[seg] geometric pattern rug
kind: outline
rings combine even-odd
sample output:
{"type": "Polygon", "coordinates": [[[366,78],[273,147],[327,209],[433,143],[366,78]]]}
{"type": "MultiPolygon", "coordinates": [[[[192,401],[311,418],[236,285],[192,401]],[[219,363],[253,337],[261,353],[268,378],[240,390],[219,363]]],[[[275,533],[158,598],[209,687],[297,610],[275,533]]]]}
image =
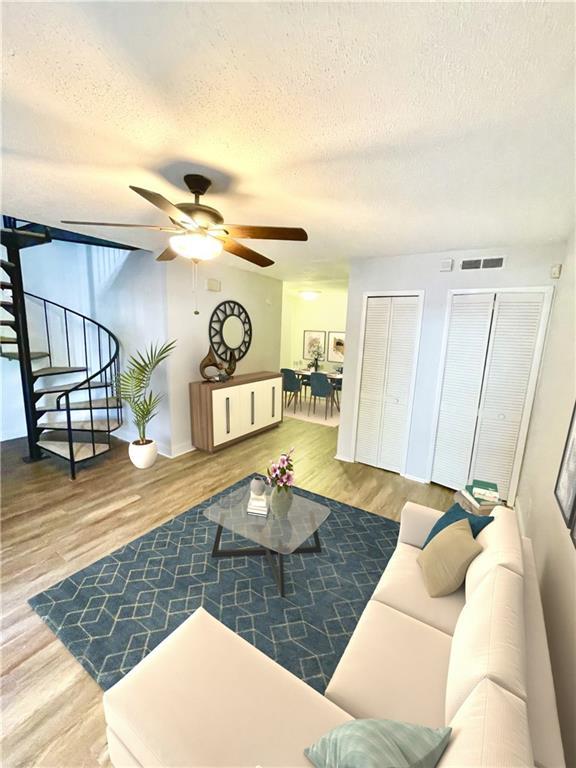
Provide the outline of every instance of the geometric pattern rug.
{"type": "MultiPolygon", "coordinates": [[[[323,551],[313,554],[294,554],[284,557],[285,597],[281,598],[266,557],[212,558],[211,553],[217,526],[201,514],[206,506],[249,481],[254,474],[174,518],[30,599],[29,604],[103,689],[111,687],[202,604],[207,611],[259,649],[320,692],[324,691],[361,615],[397,543],[399,524],[379,516],[295,487],[295,493],[331,506],[331,513],[319,530],[323,551]]],[[[246,545],[246,541],[224,529],[221,545],[246,545]]]]}

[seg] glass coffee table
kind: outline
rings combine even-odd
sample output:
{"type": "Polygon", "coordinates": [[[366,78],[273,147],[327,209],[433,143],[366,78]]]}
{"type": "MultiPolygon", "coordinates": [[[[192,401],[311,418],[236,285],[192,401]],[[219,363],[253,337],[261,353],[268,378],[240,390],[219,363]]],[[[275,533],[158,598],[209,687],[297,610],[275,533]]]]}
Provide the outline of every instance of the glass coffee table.
{"type": "MultiPolygon", "coordinates": [[[[284,575],[284,556],[295,553],[304,554],[321,552],[321,547],[318,529],[330,514],[331,510],[328,506],[312,500],[300,494],[296,488],[293,492],[291,505],[287,511],[275,512],[269,509],[267,517],[248,514],[247,509],[250,492],[250,482],[220,497],[203,511],[204,516],[218,525],[212,552],[212,557],[229,557],[266,556],[270,564],[281,596],[285,596],[284,575]],[[233,547],[225,548],[221,546],[221,537],[224,528],[258,545],[251,547],[233,547]],[[305,545],[305,541],[313,536],[314,544],[305,545]]],[[[267,488],[267,495],[269,500],[271,490],[267,488]]]]}

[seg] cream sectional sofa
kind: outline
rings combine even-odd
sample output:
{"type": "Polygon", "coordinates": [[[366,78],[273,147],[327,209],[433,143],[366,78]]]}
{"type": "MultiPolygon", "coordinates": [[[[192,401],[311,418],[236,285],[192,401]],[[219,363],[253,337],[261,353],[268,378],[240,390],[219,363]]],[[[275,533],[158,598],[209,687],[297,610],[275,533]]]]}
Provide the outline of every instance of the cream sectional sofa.
{"type": "Polygon", "coordinates": [[[198,610],[104,696],[110,757],[115,768],[138,766],[204,768],[311,768],[302,751],[327,731],[354,718],[388,718],[437,727],[449,724],[453,730],[451,741],[439,764],[443,768],[562,768],[564,761],[541,603],[530,541],[520,536],[515,511],[501,506],[494,511],[495,520],[477,536],[484,550],[470,565],[463,589],[442,599],[428,597],[417,561],[418,552],[441,512],[408,502],[402,512],[398,546],[363,613],[323,697],[202,610],[198,610]]]}

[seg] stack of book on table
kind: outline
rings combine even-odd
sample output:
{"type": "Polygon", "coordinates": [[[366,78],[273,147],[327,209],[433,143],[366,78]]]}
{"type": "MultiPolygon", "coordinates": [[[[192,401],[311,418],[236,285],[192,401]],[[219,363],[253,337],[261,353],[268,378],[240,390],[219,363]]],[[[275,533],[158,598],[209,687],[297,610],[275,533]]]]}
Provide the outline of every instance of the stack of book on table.
{"type": "Polygon", "coordinates": [[[466,485],[464,489],[458,492],[455,496],[455,501],[459,503],[470,511],[476,514],[489,514],[500,502],[497,484],[485,481],[473,480],[472,484],[466,485]]]}
{"type": "Polygon", "coordinates": [[[268,513],[268,506],[266,493],[259,495],[251,491],[247,507],[247,514],[266,517],[268,513]]]}

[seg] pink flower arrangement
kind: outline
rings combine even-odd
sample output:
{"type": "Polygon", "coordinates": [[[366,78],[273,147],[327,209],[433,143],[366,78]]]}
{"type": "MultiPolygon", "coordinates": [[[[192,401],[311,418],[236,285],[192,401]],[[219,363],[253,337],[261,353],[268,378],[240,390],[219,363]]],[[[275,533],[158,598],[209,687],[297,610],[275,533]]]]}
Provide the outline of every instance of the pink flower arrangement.
{"type": "Polygon", "coordinates": [[[287,491],[294,483],[294,473],[293,468],[292,455],[294,447],[287,453],[283,453],[276,463],[272,461],[270,466],[267,469],[267,481],[269,485],[279,490],[283,488],[287,491]]]}

